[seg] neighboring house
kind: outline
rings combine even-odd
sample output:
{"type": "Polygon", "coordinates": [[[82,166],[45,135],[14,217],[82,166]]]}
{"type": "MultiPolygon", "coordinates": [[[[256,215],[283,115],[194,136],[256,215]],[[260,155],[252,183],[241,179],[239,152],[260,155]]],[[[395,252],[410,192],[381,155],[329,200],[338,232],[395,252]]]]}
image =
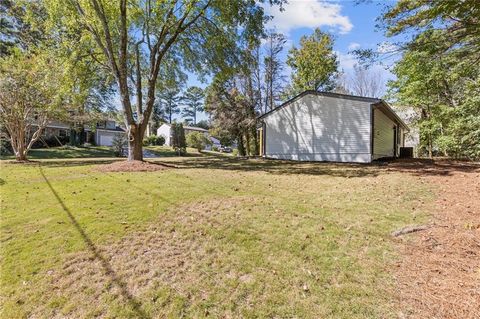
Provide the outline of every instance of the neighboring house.
{"type": "Polygon", "coordinates": [[[414,147],[414,154],[418,155],[418,148],[420,141],[420,134],[419,129],[417,123],[419,116],[418,112],[415,108],[411,107],[399,106],[392,106],[396,112],[405,122],[409,126],[410,130],[405,139],[405,147],[414,147]]]}
{"type": "Polygon", "coordinates": [[[306,91],[259,117],[259,133],[261,155],[268,158],[307,161],[324,161],[368,163],[375,159],[398,156],[400,149],[404,144],[405,134],[410,130],[407,126],[384,100],[333,93],[310,91],[306,91]]]}
{"type": "Polygon", "coordinates": [[[116,122],[112,120],[108,120],[104,121],[98,122],[97,123],[95,134],[95,144],[99,146],[112,146],[114,137],[117,135],[125,135],[126,133],[124,129],[116,125],[116,122]]]}
{"type": "MultiPolygon", "coordinates": [[[[171,125],[167,123],[163,123],[157,130],[157,136],[163,136],[165,139],[165,145],[170,146],[171,146],[171,138],[172,134],[171,129],[171,125]]],[[[198,127],[187,126],[183,126],[185,134],[186,135],[193,132],[200,132],[204,134],[208,139],[209,134],[208,130],[198,127]]]]}
{"type": "MultiPolygon", "coordinates": [[[[38,142],[45,146],[48,145],[47,140],[55,140],[58,142],[55,144],[66,144],[70,139],[72,129],[70,124],[66,123],[56,120],[49,120],[46,125],[42,132],[38,142]]],[[[88,142],[94,140],[94,134],[89,127],[85,124],[83,135],[84,133],[83,140],[88,142]]],[[[30,129],[30,135],[32,135],[37,128],[35,126],[30,129]]]]}
{"type": "MultiPolygon", "coordinates": [[[[52,120],[47,122],[47,126],[43,129],[41,137],[44,138],[54,137],[58,137],[65,138],[70,136],[70,127],[68,124],[58,121],[52,120]]],[[[85,128],[85,132],[86,131],[90,129],[85,128]]],[[[30,133],[33,134],[33,131],[30,133]]]]}
{"type": "MultiPolygon", "coordinates": [[[[120,127],[116,125],[115,121],[111,120],[107,120],[105,121],[100,121],[96,123],[96,128],[94,133],[88,125],[84,126],[85,136],[85,141],[93,141],[96,145],[103,146],[112,146],[113,137],[118,134],[125,134],[125,130],[120,127]]],[[[69,137],[71,132],[71,128],[69,124],[60,121],[50,120],[47,125],[42,132],[42,138],[52,138],[58,137],[62,138],[69,137]]]]}
{"type": "Polygon", "coordinates": [[[209,134],[208,130],[204,129],[204,128],[188,126],[183,126],[185,132],[185,136],[186,135],[193,132],[200,132],[204,134],[207,138],[209,135],[209,134]]]}
{"type": "Polygon", "coordinates": [[[216,138],[211,136],[209,136],[209,141],[210,139],[211,144],[206,146],[206,150],[213,150],[215,147],[218,150],[222,146],[220,142],[221,141],[216,138]]]}

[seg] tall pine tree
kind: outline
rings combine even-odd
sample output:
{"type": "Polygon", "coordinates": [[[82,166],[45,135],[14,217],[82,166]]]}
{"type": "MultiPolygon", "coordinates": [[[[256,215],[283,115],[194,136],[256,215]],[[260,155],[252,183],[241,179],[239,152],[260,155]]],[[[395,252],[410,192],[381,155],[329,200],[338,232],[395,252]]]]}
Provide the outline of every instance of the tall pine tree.
{"type": "Polygon", "coordinates": [[[197,113],[203,111],[204,109],[203,105],[204,93],[202,89],[195,86],[193,86],[188,88],[182,97],[182,101],[184,105],[182,112],[182,116],[184,117],[187,122],[191,122],[195,126],[197,123],[197,113]]]}

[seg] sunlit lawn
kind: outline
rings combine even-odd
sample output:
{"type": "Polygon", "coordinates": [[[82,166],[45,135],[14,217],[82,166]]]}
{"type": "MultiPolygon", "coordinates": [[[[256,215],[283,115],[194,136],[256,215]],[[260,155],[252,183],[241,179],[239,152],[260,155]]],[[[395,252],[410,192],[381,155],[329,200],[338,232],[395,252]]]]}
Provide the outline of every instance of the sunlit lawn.
{"type": "Polygon", "coordinates": [[[430,203],[429,188],[408,174],[384,171],[382,167],[326,164],[301,164],[254,160],[246,160],[197,155],[190,158],[169,157],[163,160],[178,167],[156,172],[136,173],[99,173],[89,161],[45,162],[25,165],[1,163],[1,305],[3,318],[37,317],[48,318],[118,317],[123,318],[141,317],[286,318],[379,318],[396,316],[391,294],[392,280],[388,268],[395,257],[389,233],[396,228],[412,223],[423,215],[418,202],[430,203]]]}
{"type": "MultiPolygon", "coordinates": [[[[85,158],[114,158],[114,153],[111,147],[103,146],[78,147],[68,146],[64,146],[62,147],[56,147],[35,149],[31,149],[28,154],[28,158],[31,160],[46,159],[62,159],[85,158]]],[[[173,157],[178,155],[170,146],[148,146],[143,149],[159,157],[173,157]]],[[[199,156],[198,152],[194,149],[188,148],[187,157],[192,156],[199,156]]],[[[7,156],[0,157],[7,160],[15,158],[12,154],[7,156]]]]}
{"type": "MultiPolygon", "coordinates": [[[[56,147],[35,149],[31,149],[28,154],[29,159],[47,159],[70,158],[107,158],[114,157],[114,153],[110,147],[101,146],[83,147],[75,147],[65,146],[63,147],[56,147]]],[[[8,159],[13,159],[13,156],[3,156],[3,158],[8,159]]]]}

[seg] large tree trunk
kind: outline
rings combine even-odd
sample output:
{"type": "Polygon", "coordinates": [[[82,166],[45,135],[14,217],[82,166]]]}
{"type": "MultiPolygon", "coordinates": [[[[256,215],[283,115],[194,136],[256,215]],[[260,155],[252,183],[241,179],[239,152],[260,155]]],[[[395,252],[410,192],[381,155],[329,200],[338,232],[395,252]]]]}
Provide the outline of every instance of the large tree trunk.
{"type": "Polygon", "coordinates": [[[16,157],[16,161],[23,162],[27,161],[27,159],[26,155],[22,155],[18,157],[16,157]]]}
{"type": "Polygon", "coordinates": [[[245,133],[245,142],[246,152],[245,152],[247,156],[250,156],[251,155],[251,151],[250,138],[248,130],[245,133]]]}
{"type": "Polygon", "coordinates": [[[26,147],[23,134],[16,139],[14,140],[12,137],[12,147],[15,155],[16,161],[27,161],[27,154],[26,147]]]}
{"type": "Polygon", "coordinates": [[[85,142],[85,130],[83,122],[81,122],[78,134],[78,138],[79,146],[82,146],[85,142]]]}
{"type": "Polygon", "coordinates": [[[433,157],[433,149],[431,136],[429,134],[428,143],[428,156],[431,160],[433,157]]]}
{"type": "Polygon", "coordinates": [[[143,133],[144,131],[139,126],[134,124],[135,125],[130,125],[130,129],[128,131],[128,161],[136,160],[141,161],[143,161],[143,143],[142,145],[143,137],[143,133]]]}
{"type": "Polygon", "coordinates": [[[10,136],[10,140],[15,157],[17,161],[28,161],[27,156],[28,152],[34,143],[39,139],[44,128],[46,124],[46,117],[42,120],[38,122],[42,124],[38,126],[36,131],[30,136],[30,129],[28,125],[25,125],[25,122],[21,121],[20,122],[10,121],[6,128],[8,133],[10,136]]]}
{"type": "Polygon", "coordinates": [[[143,149],[142,140],[139,135],[137,131],[136,133],[137,136],[132,136],[132,134],[130,134],[128,142],[128,160],[130,161],[134,160],[143,161],[143,149]]]}
{"type": "Polygon", "coordinates": [[[27,153],[24,147],[22,147],[15,151],[15,155],[16,161],[27,161],[27,153]]]}
{"type": "Polygon", "coordinates": [[[253,138],[254,143],[253,147],[254,145],[253,155],[257,156],[258,154],[259,156],[259,151],[258,138],[257,133],[256,126],[255,126],[251,128],[251,134],[253,138]]]}
{"type": "Polygon", "coordinates": [[[238,145],[237,146],[239,155],[241,156],[245,156],[245,150],[243,138],[243,134],[240,133],[238,136],[237,141],[238,145]]]}

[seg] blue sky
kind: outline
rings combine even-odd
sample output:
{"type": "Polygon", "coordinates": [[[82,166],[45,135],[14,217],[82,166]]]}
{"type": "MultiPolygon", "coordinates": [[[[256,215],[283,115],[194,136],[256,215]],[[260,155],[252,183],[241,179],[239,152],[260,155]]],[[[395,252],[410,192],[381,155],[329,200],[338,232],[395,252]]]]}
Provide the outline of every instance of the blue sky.
{"type": "MultiPolygon", "coordinates": [[[[297,45],[301,36],[311,34],[316,27],[320,27],[324,31],[330,32],[335,38],[334,48],[340,61],[340,67],[349,73],[356,62],[355,57],[348,52],[358,48],[370,48],[382,51],[389,48],[388,39],[384,37],[383,32],[375,27],[377,18],[381,15],[385,5],[392,5],[395,1],[367,1],[361,4],[357,4],[353,1],[345,0],[330,1],[326,0],[290,0],[282,13],[275,7],[265,6],[266,11],[274,17],[267,27],[273,27],[287,35],[289,39],[289,47],[297,45]]],[[[386,80],[393,76],[383,67],[377,66],[386,80]]]]}
{"type": "MultiPolygon", "coordinates": [[[[376,29],[376,20],[383,12],[385,5],[392,5],[395,1],[378,1],[372,0],[358,5],[352,0],[289,0],[289,3],[284,6],[285,10],[281,13],[278,8],[264,5],[265,12],[274,18],[268,23],[267,28],[274,28],[287,36],[288,40],[284,53],[285,60],[289,49],[293,46],[297,46],[302,36],[311,34],[316,27],[320,27],[323,31],[329,31],[335,38],[334,49],[339,59],[340,67],[345,73],[347,77],[351,74],[354,64],[358,62],[349,51],[360,48],[364,49],[371,48],[381,52],[392,48],[388,39],[384,36],[382,31],[376,29]]],[[[394,77],[387,69],[393,59],[383,65],[377,65],[372,67],[386,82],[394,77]]],[[[203,87],[207,84],[199,83],[194,75],[190,74],[187,85],[197,85],[203,87]]],[[[199,120],[206,118],[205,114],[200,114],[199,120]]],[[[290,72],[287,67],[286,73],[290,72]]]]}

